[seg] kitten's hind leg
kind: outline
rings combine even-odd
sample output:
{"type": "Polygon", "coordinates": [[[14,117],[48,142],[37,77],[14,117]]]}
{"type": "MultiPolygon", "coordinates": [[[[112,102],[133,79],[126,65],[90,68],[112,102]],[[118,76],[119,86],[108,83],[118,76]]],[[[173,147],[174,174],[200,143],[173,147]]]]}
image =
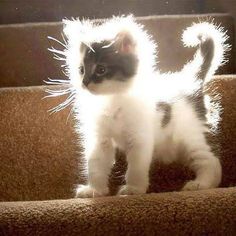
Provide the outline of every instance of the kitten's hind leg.
{"type": "Polygon", "coordinates": [[[221,165],[219,159],[216,157],[214,155],[209,149],[209,148],[206,143],[206,147],[192,151],[188,153],[188,166],[195,172],[196,176],[195,180],[190,181],[186,183],[182,190],[187,191],[195,190],[208,189],[216,187],[220,184],[221,180],[221,173],[222,175],[221,165]]]}

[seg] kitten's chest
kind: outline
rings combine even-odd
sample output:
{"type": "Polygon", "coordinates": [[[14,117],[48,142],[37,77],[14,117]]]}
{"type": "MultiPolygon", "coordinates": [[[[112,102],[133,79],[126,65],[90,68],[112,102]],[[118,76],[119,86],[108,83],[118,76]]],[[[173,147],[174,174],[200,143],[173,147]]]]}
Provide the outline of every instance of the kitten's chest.
{"type": "Polygon", "coordinates": [[[111,106],[107,106],[102,113],[99,120],[99,126],[101,131],[102,128],[102,132],[109,138],[112,139],[116,146],[117,146],[121,149],[125,149],[127,133],[129,132],[130,126],[127,111],[127,107],[123,107],[122,105],[117,102],[111,106]]]}
{"type": "Polygon", "coordinates": [[[111,136],[111,138],[119,138],[121,135],[124,129],[125,125],[125,118],[124,109],[120,106],[116,106],[114,107],[109,107],[105,108],[103,113],[100,118],[100,123],[102,128],[103,127],[106,131],[107,135],[111,136]]]}

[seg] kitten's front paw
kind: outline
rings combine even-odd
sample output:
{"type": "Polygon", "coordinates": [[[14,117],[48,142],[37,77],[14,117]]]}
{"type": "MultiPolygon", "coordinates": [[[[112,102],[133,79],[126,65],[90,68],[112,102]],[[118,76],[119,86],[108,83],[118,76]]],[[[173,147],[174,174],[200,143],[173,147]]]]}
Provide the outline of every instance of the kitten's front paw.
{"type": "Polygon", "coordinates": [[[79,198],[86,198],[99,197],[107,195],[109,191],[108,188],[106,188],[102,190],[97,191],[97,190],[89,185],[79,185],[76,190],[76,197],[79,198]]]}
{"type": "Polygon", "coordinates": [[[146,193],[146,190],[132,186],[128,185],[123,185],[120,189],[117,195],[135,195],[142,194],[146,193]]]}
{"type": "Polygon", "coordinates": [[[188,182],[187,182],[183,188],[182,187],[182,191],[193,191],[206,189],[210,188],[200,182],[195,180],[193,180],[188,182]]]}

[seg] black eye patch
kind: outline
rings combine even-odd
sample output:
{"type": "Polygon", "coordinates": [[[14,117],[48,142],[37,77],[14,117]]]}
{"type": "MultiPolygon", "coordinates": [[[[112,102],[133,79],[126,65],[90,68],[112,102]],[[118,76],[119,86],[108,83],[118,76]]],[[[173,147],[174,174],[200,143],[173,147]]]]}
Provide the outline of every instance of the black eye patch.
{"type": "Polygon", "coordinates": [[[124,54],[118,52],[114,44],[110,41],[103,41],[105,42],[95,43],[91,44],[86,50],[84,56],[85,73],[91,77],[91,81],[98,83],[105,79],[114,80],[125,81],[135,75],[137,68],[138,61],[136,56],[130,53],[124,54]],[[94,68],[96,69],[91,69],[94,68]]]}

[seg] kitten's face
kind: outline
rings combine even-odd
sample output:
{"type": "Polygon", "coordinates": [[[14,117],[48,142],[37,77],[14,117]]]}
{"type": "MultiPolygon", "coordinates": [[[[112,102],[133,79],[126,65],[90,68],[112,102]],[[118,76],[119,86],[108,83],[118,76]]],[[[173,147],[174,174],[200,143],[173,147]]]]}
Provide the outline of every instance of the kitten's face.
{"type": "Polygon", "coordinates": [[[86,89],[95,94],[112,94],[126,92],[132,82],[132,78],[136,73],[138,64],[138,60],[135,54],[135,46],[133,41],[128,34],[122,34],[112,41],[106,41],[91,43],[89,47],[84,44],[81,44],[80,51],[82,59],[78,69],[79,71],[81,82],[81,86],[86,89]]]}

